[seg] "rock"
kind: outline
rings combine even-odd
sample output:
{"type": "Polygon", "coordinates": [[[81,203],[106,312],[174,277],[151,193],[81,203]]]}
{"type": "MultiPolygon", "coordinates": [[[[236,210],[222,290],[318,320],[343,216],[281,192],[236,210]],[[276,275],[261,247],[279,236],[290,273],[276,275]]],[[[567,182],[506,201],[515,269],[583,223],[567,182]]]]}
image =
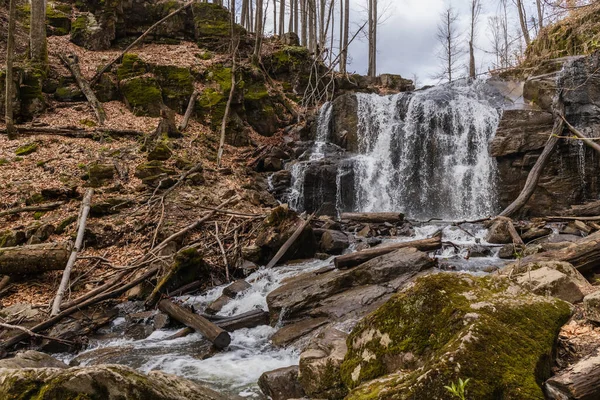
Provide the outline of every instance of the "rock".
{"type": "Polygon", "coordinates": [[[272,172],[279,171],[283,169],[283,163],[281,159],[274,157],[266,157],[264,160],[263,168],[265,168],[263,170],[267,172],[272,172]]]}
{"type": "Polygon", "coordinates": [[[492,253],[490,249],[484,246],[478,245],[476,245],[469,248],[469,253],[468,253],[470,258],[489,257],[492,253]]]}
{"type": "Polygon", "coordinates": [[[113,74],[108,72],[103,74],[100,78],[99,82],[94,86],[94,91],[97,97],[100,102],[108,102],[120,99],[120,94],[118,85],[118,81],[117,77],[113,74]]]}
{"type": "Polygon", "coordinates": [[[93,203],[90,208],[90,216],[95,218],[104,216],[109,215],[118,214],[122,210],[129,207],[133,204],[133,200],[127,198],[119,197],[113,197],[97,203],[93,203]]]}
{"type": "MultiPolygon", "coordinates": [[[[192,7],[192,11],[195,35],[198,46],[209,50],[220,50],[223,45],[228,43],[230,36],[230,22],[231,17],[229,11],[225,8],[215,3],[194,3],[192,7]]],[[[245,32],[243,28],[236,24],[234,27],[236,35],[241,35],[242,40],[245,32]]]]}
{"type": "Polygon", "coordinates": [[[544,384],[545,391],[549,400],[590,400],[600,398],[600,355],[597,351],[592,354],[583,358],[546,381],[544,384]]]}
{"type": "Polygon", "coordinates": [[[231,298],[235,298],[240,294],[252,287],[251,285],[244,280],[241,279],[234,282],[228,286],[223,289],[223,295],[227,296],[231,298]]]}
{"type": "MultiPolygon", "coordinates": [[[[156,160],[143,163],[137,166],[135,171],[134,176],[142,180],[143,184],[153,187],[157,185],[162,181],[165,181],[169,179],[169,176],[176,175],[176,171],[171,168],[165,167],[161,161],[156,160]]],[[[172,185],[174,182],[171,178],[172,185]]]]}
{"type": "Polygon", "coordinates": [[[16,303],[10,306],[0,309],[0,317],[6,320],[12,320],[18,318],[24,320],[29,320],[34,319],[40,315],[40,313],[38,309],[32,307],[32,305],[28,303],[16,303]]]}
{"type": "Polygon", "coordinates": [[[229,303],[232,299],[231,297],[225,295],[221,295],[221,296],[212,302],[205,308],[204,312],[212,315],[216,314],[221,311],[224,306],[229,303]]]}
{"type": "Polygon", "coordinates": [[[54,93],[54,97],[57,101],[66,102],[76,102],[80,101],[85,100],[85,96],[79,87],[74,84],[70,84],[72,85],[58,87],[54,93]]]}
{"type": "Polygon", "coordinates": [[[554,232],[551,228],[539,227],[541,228],[533,228],[528,230],[522,234],[520,235],[523,241],[526,243],[538,238],[550,235],[554,232]]]}
{"type": "Polygon", "coordinates": [[[33,244],[39,244],[45,242],[55,231],[54,225],[50,224],[43,224],[38,227],[28,241],[28,244],[32,245],[33,244]]]}
{"type": "Polygon", "coordinates": [[[515,281],[520,285],[530,290],[534,293],[541,295],[549,295],[572,303],[576,303],[582,300],[584,296],[574,281],[570,280],[568,276],[557,270],[546,267],[541,267],[530,272],[519,276],[515,281]]]}
{"type": "Polygon", "coordinates": [[[176,253],[172,266],[164,276],[162,276],[157,287],[160,287],[160,293],[167,294],[186,285],[199,280],[206,281],[210,279],[211,267],[204,259],[201,253],[195,248],[188,248],[190,249],[180,251],[176,253]]]}
{"type": "Polygon", "coordinates": [[[289,46],[300,46],[300,40],[298,35],[294,32],[289,32],[284,34],[283,34],[280,40],[284,45],[289,46]]]}
{"type": "Polygon", "coordinates": [[[168,160],[172,156],[172,152],[167,143],[163,142],[158,142],[149,153],[147,157],[148,161],[152,161],[156,160],[163,161],[168,160]]]}
{"type": "Polygon", "coordinates": [[[567,303],[557,299],[539,296],[523,291],[503,279],[490,277],[480,278],[465,274],[439,273],[418,278],[413,286],[399,293],[357,325],[348,338],[348,352],[341,367],[341,376],[346,386],[353,390],[345,399],[377,398],[385,390],[385,398],[418,399],[449,398],[445,386],[460,379],[470,379],[467,392],[470,399],[492,399],[499,395],[507,399],[543,399],[544,395],[539,385],[551,372],[553,348],[560,328],[571,316],[571,308],[567,303]],[[515,346],[513,340],[508,338],[518,338],[519,345],[515,346]]]}
{"type": "Polygon", "coordinates": [[[348,236],[344,233],[340,231],[330,230],[326,230],[323,234],[321,238],[320,245],[320,249],[324,252],[330,254],[341,254],[344,250],[348,248],[350,244],[348,236]]]}
{"type": "Polygon", "coordinates": [[[381,74],[378,78],[380,85],[384,88],[392,91],[399,92],[411,91],[415,90],[414,81],[402,78],[400,75],[394,74],[381,74]]]}
{"type": "MultiPolygon", "coordinates": [[[[286,204],[273,209],[263,222],[257,233],[255,244],[261,248],[259,262],[263,264],[267,264],[294,233],[303,220],[298,217],[297,213],[289,209],[286,204]]],[[[291,259],[300,259],[311,258],[317,252],[317,245],[312,228],[309,224],[281,259],[282,263],[291,259]]],[[[254,261],[253,259],[244,255],[244,258],[254,261]]]]}
{"type": "Polygon", "coordinates": [[[191,183],[196,186],[201,186],[202,184],[203,186],[206,181],[203,173],[201,172],[196,172],[187,176],[186,180],[187,180],[191,183]]]}
{"type": "Polygon", "coordinates": [[[544,75],[527,79],[524,83],[523,90],[523,98],[528,101],[538,106],[545,111],[552,111],[552,105],[553,99],[556,93],[556,74],[549,75],[544,75]]]}
{"type": "Polygon", "coordinates": [[[170,321],[169,316],[166,314],[154,310],[152,311],[147,311],[135,313],[128,313],[125,317],[128,322],[132,324],[139,324],[150,325],[155,330],[162,329],[169,325],[170,321]]]}
{"type": "Polygon", "coordinates": [[[26,233],[22,230],[7,230],[9,231],[0,232],[0,248],[5,247],[12,247],[20,245],[26,243],[27,239],[26,233]]]}
{"type": "Polygon", "coordinates": [[[99,22],[92,12],[85,12],[79,14],[71,26],[70,41],[79,46],[93,51],[109,49],[113,40],[115,39],[116,35],[115,21],[110,13],[106,13],[106,18],[101,18],[99,22]]]}
{"type": "MultiPolygon", "coordinates": [[[[322,305],[331,305],[331,297],[354,288],[365,287],[369,290],[369,285],[376,285],[383,284],[393,286],[393,288],[381,288],[380,295],[396,289],[421,271],[428,270],[436,265],[436,261],[424,253],[412,248],[404,248],[369,261],[349,270],[333,270],[329,272],[318,274],[314,272],[303,274],[291,279],[285,284],[271,292],[267,297],[267,302],[272,320],[279,320],[281,316],[284,321],[297,319],[308,315],[313,310],[322,305]],[[280,314],[285,309],[285,315],[280,314]]],[[[361,302],[348,296],[343,298],[346,302],[351,301],[354,307],[362,307],[361,302]]]]}
{"type": "Polygon", "coordinates": [[[596,323],[600,323],[600,290],[590,294],[584,297],[583,302],[584,307],[585,317],[589,320],[596,323]]]}
{"type": "Polygon", "coordinates": [[[151,371],[147,376],[131,368],[119,365],[101,365],[86,367],[77,367],[66,369],[54,368],[4,369],[0,370],[0,397],[7,399],[13,398],[15,394],[24,395],[23,388],[27,388],[27,398],[62,399],[92,399],[115,400],[125,399],[132,400],[185,400],[189,399],[202,400],[222,400],[231,399],[231,396],[223,396],[207,388],[202,387],[191,381],[158,371],[151,371]]]}
{"type": "Polygon", "coordinates": [[[15,358],[4,359],[0,360],[0,369],[4,368],[9,369],[34,368],[56,368],[63,369],[68,368],[68,365],[44,353],[31,350],[16,353],[15,358]]]}
{"type": "Polygon", "coordinates": [[[332,328],[328,328],[311,340],[309,344],[300,356],[299,369],[299,381],[306,394],[311,398],[321,398],[334,399],[343,398],[347,392],[347,389],[342,381],[340,374],[340,368],[348,349],[346,343],[347,334],[336,329],[332,328]]]}
{"type": "Polygon", "coordinates": [[[96,188],[104,186],[108,184],[113,178],[115,174],[116,170],[113,164],[102,164],[98,162],[94,162],[88,166],[88,182],[91,187],[96,188]]]}
{"type": "Polygon", "coordinates": [[[258,384],[262,392],[272,400],[284,400],[304,397],[304,392],[298,381],[298,366],[292,366],[288,367],[266,372],[261,375],[258,381],[258,384]]]}
{"type": "Polygon", "coordinates": [[[120,81],[120,88],[127,106],[136,116],[142,116],[159,117],[161,111],[165,106],[163,102],[161,89],[155,78],[144,75],[144,76],[130,78],[120,81]]]}
{"type": "Polygon", "coordinates": [[[355,94],[350,93],[339,96],[333,101],[332,107],[332,134],[331,141],[335,144],[351,152],[358,152],[358,101],[355,94]]]}
{"type": "Polygon", "coordinates": [[[242,247],[242,254],[243,258],[251,262],[258,263],[259,263],[261,259],[261,255],[262,251],[260,247],[255,245],[252,245],[248,246],[242,247]]]}
{"type": "Polygon", "coordinates": [[[303,337],[329,322],[331,319],[324,317],[318,318],[309,318],[293,324],[287,325],[278,330],[271,338],[272,344],[277,347],[282,347],[287,346],[299,338],[303,337]]]}
{"type": "Polygon", "coordinates": [[[489,243],[498,244],[503,244],[512,243],[512,239],[509,230],[508,222],[502,219],[498,219],[493,222],[490,228],[485,240],[489,243]]]}

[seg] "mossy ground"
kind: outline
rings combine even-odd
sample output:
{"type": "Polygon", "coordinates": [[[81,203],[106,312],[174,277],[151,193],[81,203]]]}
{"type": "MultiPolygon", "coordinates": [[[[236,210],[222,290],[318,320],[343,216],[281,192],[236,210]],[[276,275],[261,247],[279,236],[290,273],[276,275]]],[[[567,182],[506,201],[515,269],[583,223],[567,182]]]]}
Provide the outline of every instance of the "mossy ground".
{"type": "Polygon", "coordinates": [[[399,370],[403,371],[388,381],[367,383],[350,394],[349,399],[389,398],[408,399],[451,399],[444,386],[461,379],[469,378],[468,399],[544,399],[540,384],[549,376],[555,341],[560,328],[570,316],[570,307],[562,301],[527,295],[504,295],[508,285],[504,280],[468,277],[444,273],[421,278],[413,288],[396,296],[357,326],[347,340],[349,351],[340,371],[347,387],[354,388],[362,383],[399,370]]]}

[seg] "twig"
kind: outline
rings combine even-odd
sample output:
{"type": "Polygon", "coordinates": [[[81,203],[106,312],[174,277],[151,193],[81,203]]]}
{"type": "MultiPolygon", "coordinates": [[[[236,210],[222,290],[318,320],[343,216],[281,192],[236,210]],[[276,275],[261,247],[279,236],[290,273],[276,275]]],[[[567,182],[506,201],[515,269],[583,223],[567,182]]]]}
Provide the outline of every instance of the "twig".
{"type": "Polygon", "coordinates": [[[215,221],[215,232],[214,236],[218,244],[221,251],[225,267],[226,277],[227,282],[230,282],[229,269],[228,261],[227,258],[225,250],[221,241],[219,237],[219,231],[218,222],[215,221]]]}
{"type": "Polygon", "coordinates": [[[66,344],[73,344],[73,342],[68,340],[57,338],[39,334],[32,331],[24,327],[0,322],[0,327],[7,329],[14,330],[18,330],[32,337],[36,337],[49,340],[58,342],[66,344]]]}

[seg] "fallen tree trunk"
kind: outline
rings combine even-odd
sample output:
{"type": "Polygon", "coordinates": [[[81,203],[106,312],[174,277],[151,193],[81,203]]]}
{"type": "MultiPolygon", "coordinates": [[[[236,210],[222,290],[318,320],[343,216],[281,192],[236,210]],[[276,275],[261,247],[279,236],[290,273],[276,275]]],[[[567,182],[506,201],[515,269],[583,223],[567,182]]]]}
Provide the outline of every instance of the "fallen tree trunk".
{"type": "Polygon", "coordinates": [[[163,300],[159,302],[159,309],[167,314],[172,318],[192,328],[200,333],[218,348],[222,349],[227,347],[231,341],[230,335],[226,331],[204,318],[168,300],[163,300]]]}
{"type": "Polygon", "coordinates": [[[57,202],[30,206],[28,206],[15,208],[3,211],[0,211],[0,216],[4,216],[8,215],[17,214],[24,212],[50,211],[54,210],[64,204],[64,201],[57,202]]]}
{"type": "Polygon", "coordinates": [[[274,267],[277,263],[285,254],[298,238],[313,218],[315,214],[311,214],[304,222],[300,224],[296,230],[288,240],[284,244],[279,250],[270,262],[266,266],[267,269],[274,267]]]}
{"type": "Polygon", "coordinates": [[[59,57],[64,64],[69,68],[78,85],[88,101],[94,112],[98,121],[99,125],[104,125],[106,118],[106,113],[101,103],[100,103],[90,85],[81,73],[78,61],[78,57],[74,54],[67,56],[63,54],[59,54],[59,57]]]}
{"type": "Polygon", "coordinates": [[[569,217],[553,216],[552,216],[544,218],[550,221],[578,221],[576,220],[585,221],[600,221],[600,216],[580,217],[569,217]]]}
{"type": "Polygon", "coordinates": [[[39,274],[48,271],[64,269],[69,257],[71,249],[67,242],[62,243],[49,243],[3,248],[0,249],[0,274],[12,276],[19,276],[31,274],[39,274]]]}
{"type": "MultiPolygon", "coordinates": [[[[593,234],[574,243],[567,248],[535,254],[521,259],[519,264],[532,263],[546,261],[562,261],[571,263],[576,268],[583,273],[589,272],[600,267],[600,231],[593,234]]],[[[511,268],[511,265],[505,268],[511,268]]]]}
{"type": "Polygon", "coordinates": [[[392,252],[401,248],[413,247],[421,251],[431,251],[439,249],[442,247],[442,237],[440,233],[430,238],[406,242],[394,243],[396,244],[382,246],[336,257],[334,260],[335,267],[339,269],[347,269],[361,264],[372,259],[392,252]]]}
{"type": "Polygon", "coordinates": [[[193,113],[195,105],[196,100],[199,95],[200,92],[198,90],[194,90],[190,98],[186,111],[182,120],[178,128],[181,133],[185,131],[189,123],[189,121],[193,113]]]}
{"type": "Polygon", "coordinates": [[[580,131],[573,126],[561,115],[562,118],[564,122],[567,126],[570,131],[577,137],[583,141],[586,145],[594,150],[599,154],[600,154],[600,145],[596,143],[591,139],[586,136],[580,131]]]}
{"type": "Polygon", "coordinates": [[[568,368],[557,375],[552,377],[545,382],[544,386],[550,399],[574,399],[578,400],[591,399],[600,399],[600,368],[597,367],[600,365],[600,355],[590,357],[586,357],[568,368]]]}
{"type": "MultiPolygon", "coordinates": [[[[82,138],[99,139],[102,135],[106,135],[122,137],[127,137],[131,136],[136,137],[145,135],[143,131],[99,128],[91,130],[87,130],[74,127],[43,127],[21,126],[16,126],[17,132],[21,135],[39,135],[37,134],[60,136],[75,138],[82,138]]],[[[6,129],[0,129],[0,134],[5,134],[7,133],[6,129]]]]}
{"type": "Polygon", "coordinates": [[[269,313],[265,311],[261,310],[254,310],[249,312],[236,316],[217,321],[216,325],[229,332],[245,328],[252,328],[263,325],[269,325],[269,313]]]}
{"type": "Polygon", "coordinates": [[[355,222],[368,223],[398,223],[404,221],[404,214],[400,213],[384,212],[379,213],[342,213],[340,219],[343,221],[355,222]]]}
{"type": "Polygon", "coordinates": [[[519,196],[504,210],[498,216],[510,217],[517,213],[528,201],[534,193],[542,173],[562,134],[564,129],[564,120],[562,117],[564,114],[564,105],[561,93],[558,93],[554,125],[552,132],[544,148],[542,153],[537,160],[534,166],[529,173],[525,184],[519,196]]]}
{"type": "Polygon", "coordinates": [[[78,233],[77,234],[75,243],[63,273],[62,279],[53,302],[51,314],[52,316],[57,315],[60,311],[62,299],[69,283],[71,271],[77,259],[77,255],[83,246],[83,242],[87,219],[91,206],[91,199],[94,192],[91,188],[87,190],[82,203],[79,219],[78,233]]]}

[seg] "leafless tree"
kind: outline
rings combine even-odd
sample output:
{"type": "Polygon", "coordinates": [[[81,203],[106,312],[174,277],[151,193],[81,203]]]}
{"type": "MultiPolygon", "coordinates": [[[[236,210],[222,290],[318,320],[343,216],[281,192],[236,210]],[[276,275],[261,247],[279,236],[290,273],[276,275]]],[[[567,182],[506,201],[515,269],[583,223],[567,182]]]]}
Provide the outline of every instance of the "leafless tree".
{"type": "Polygon", "coordinates": [[[14,47],[15,43],[16,10],[16,4],[17,0],[9,0],[9,20],[7,36],[7,47],[6,70],[6,80],[5,85],[6,89],[5,96],[5,120],[8,138],[11,139],[15,139],[17,134],[16,129],[14,125],[13,112],[14,84],[13,73],[13,65],[15,53],[14,47]]]}
{"type": "Polygon", "coordinates": [[[529,45],[531,41],[528,28],[526,11],[524,7],[523,2],[522,0],[516,0],[516,4],[518,12],[520,25],[521,27],[522,32],[526,45],[529,45]]]}
{"type": "Polygon", "coordinates": [[[47,54],[46,31],[46,0],[32,0],[31,3],[30,26],[30,57],[33,62],[45,68],[47,64],[47,54]]]}
{"type": "Polygon", "coordinates": [[[368,69],[368,76],[373,77],[377,76],[377,28],[379,21],[378,7],[377,0],[369,0],[368,15],[369,26],[368,31],[369,38],[368,43],[369,50],[368,69]]]}
{"type": "Polygon", "coordinates": [[[471,13],[470,34],[469,39],[469,77],[473,80],[476,76],[475,58],[474,51],[474,43],[476,36],[476,26],[478,22],[479,17],[481,13],[481,4],[480,0],[471,0],[471,5],[470,9],[471,13]]]}
{"type": "Polygon", "coordinates": [[[457,26],[459,17],[455,10],[450,5],[441,15],[441,19],[437,29],[436,37],[442,48],[437,56],[442,63],[442,67],[440,72],[433,77],[440,80],[446,80],[451,83],[455,77],[455,72],[458,67],[460,56],[465,52],[460,44],[460,37],[457,26]]]}

